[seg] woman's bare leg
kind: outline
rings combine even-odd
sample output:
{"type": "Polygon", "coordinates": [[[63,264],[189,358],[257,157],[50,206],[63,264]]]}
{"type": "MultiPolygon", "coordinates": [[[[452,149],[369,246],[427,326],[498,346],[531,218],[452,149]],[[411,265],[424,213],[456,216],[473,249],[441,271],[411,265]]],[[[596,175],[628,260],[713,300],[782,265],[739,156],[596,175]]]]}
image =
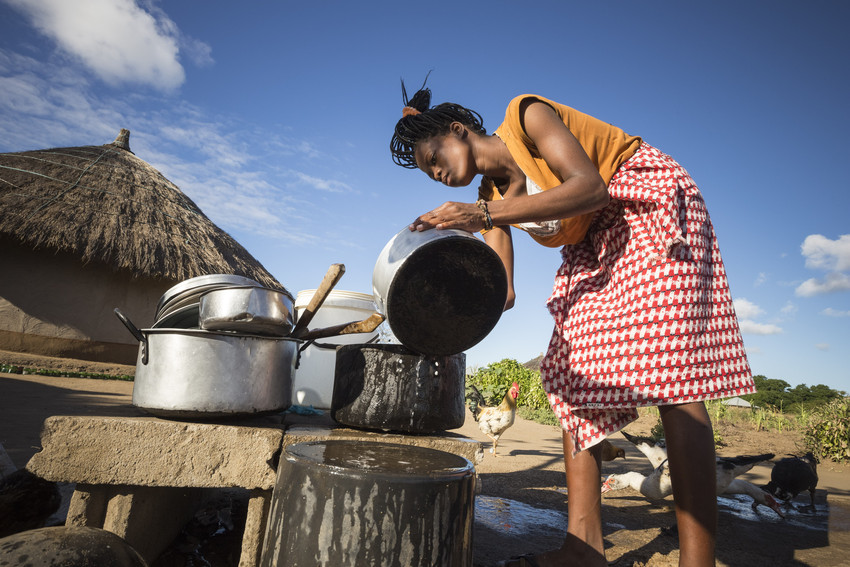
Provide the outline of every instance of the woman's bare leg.
{"type": "Polygon", "coordinates": [[[606,566],[601,521],[601,488],[600,484],[601,464],[601,446],[597,445],[572,456],[573,444],[570,435],[563,433],[564,456],[568,491],[568,532],[561,549],[535,555],[535,559],[541,567],[557,566],[606,566]]]}
{"type": "Polygon", "coordinates": [[[680,554],[679,565],[691,567],[715,566],[715,549],[717,518],[716,479],[716,465],[713,432],[709,416],[702,402],[659,407],[667,444],[668,458],[675,502],[679,539],[680,554]]]}

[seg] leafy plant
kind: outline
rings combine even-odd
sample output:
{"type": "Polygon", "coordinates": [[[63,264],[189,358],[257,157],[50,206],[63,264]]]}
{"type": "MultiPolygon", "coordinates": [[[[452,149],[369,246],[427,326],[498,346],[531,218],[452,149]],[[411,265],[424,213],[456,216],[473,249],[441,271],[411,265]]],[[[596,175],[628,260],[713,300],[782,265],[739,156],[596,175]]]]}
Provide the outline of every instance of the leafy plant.
{"type": "Polygon", "coordinates": [[[467,378],[468,390],[470,385],[475,385],[483,395],[488,405],[495,405],[499,403],[513,382],[517,382],[519,386],[518,406],[531,408],[536,410],[549,409],[549,404],[541,383],[539,371],[529,369],[512,359],[504,359],[499,362],[491,364],[486,367],[477,370],[467,378]]]}
{"type": "Polygon", "coordinates": [[[804,442],[807,448],[821,458],[828,458],[836,462],[842,462],[850,460],[850,398],[836,399],[814,411],[804,432],[804,442]]]}

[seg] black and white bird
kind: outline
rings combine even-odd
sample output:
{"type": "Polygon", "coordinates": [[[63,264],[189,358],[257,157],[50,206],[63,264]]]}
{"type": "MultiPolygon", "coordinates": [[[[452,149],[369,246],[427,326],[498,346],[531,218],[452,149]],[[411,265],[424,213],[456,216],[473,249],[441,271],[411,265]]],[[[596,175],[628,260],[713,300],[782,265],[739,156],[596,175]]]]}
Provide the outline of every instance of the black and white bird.
{"type": "Polygon", "coordinates": [[[660,500],[672,494],[672,486],[668,464],[665,458],[649,475],[644,475],[636,471],[609,475],[603,483],[601,490],[603,494],[610,491],[620,490],[631,487],[650,500],[660,500]]]}
{"type": "Polygon", "coordinates": [[[722,494],[741,494],[749,496],[753,499],[752,508],[757,514],[759,505],[763,505],[768,507],[775,511],[780,517],[785,518],[780,506],[772,496],[759,487],[752,483],[745,480],[735,478],[726,487],[722,494]]]}
{"type": "Polygon", "coordinates": [[[775,456],[772,452],[758,455],[744,455],[733,457],[716,457],[717,469],[717,486],[718,494],[723,493],[728,485],[735,479],[742,474],[751,470],[756,464],[770,460],[775,456]]]}
{"type": "Polygon", "coordinates": [[[662,462],[667,460],[667,451],[664,439],[656,439],[641,436],[631,435],[624,431],[621,431],[624,437],[646,456],[650,463],[654,467],[658,467],[662,462]]]}
{"type": "MultiPolygon", "coordinates": [[[[651,474],[644,475],[635,471],[619,474],[609,475],[602,485],[602,493],[631,487],[650,499],[661,499],[672,494],[672,486],[667,459],[666,445],[663,440],[657,440],[647,437],[635,436],[622,431],[623,435],[641,451],[655,468],[651,474]]],[[[774,454],[767,453],[756,455],[745,455],[733,457],[716,457],[716,494],[746,494],[754,499],[753,507],[755,511],[758,505],[768,506],[782,516],[779,506],[773,498],[758,487],[742,479],[735,478],[752,469],[755,464],[773,459],[774,454]]]]}
{"type": "Polygon", "coordinates": [[[811,451],[802,456],[791,456],[781,459],[775,463],[771,473],[771,481],[763,488],[776,498],[787,502],[794,498],[803,491],[809,491],[812,509],[814,509],[815,491],[818,483],[817,466],[817,460],[811,451]]]}

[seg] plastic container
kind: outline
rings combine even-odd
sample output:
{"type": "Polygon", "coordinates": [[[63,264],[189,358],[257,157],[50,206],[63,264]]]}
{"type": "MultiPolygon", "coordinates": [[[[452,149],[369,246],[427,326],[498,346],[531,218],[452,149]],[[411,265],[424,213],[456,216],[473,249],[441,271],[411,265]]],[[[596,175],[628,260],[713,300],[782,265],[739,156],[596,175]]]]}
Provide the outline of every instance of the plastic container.
{"type": "MultiPolygon", "coordinates": [[[[367,343],[377,340],[379,330],[370,333],[362,333],[343,335],[321,339],[309,345],[301,354],[299,364],[294,376],[292,394],[292,404],[330,410],[332,404],[336,358],[336,345],[367,343]]],[[[332,290],[321,306],[316,312],[310,324],[310,328],[322,328],[362,320],[375,313],[376,306],[372,295],[358,292],[339,290],[332,290]]],[[[297,295],[294,306],[297,316],[307,307],[316,290],[301,290],[297,295]]]]}

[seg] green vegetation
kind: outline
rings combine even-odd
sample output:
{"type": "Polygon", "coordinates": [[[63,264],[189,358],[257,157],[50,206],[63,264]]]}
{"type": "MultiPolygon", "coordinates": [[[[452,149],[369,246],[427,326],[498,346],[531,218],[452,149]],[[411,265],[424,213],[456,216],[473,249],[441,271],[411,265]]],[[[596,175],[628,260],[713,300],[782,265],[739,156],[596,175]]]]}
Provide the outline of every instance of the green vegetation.
{"type": "Polygon", "coordinates": [[[804,431],[804,440],[807,448],[820,457],[827,457],[836,462],[844,462],[850,460],[850,398],[835,399],[813,412],[804,431]]]}
{"type": "Polygon", "coordinates": [[[484,397],[486,405],[498,405],[511,386],[512,382],[517,382],[519,386],[518,406],[538,410],[545,409],[551,413],[550,407],[540,379],[540,372],[524,367],[514,359],[505,359],[478,370],[467,377],[467,395],[471,389],[469,385],[475,385],[484,397]]]}
{"type": "MultiPolygon", "coordinates": [[[[713,424],[727,423],[762,431],[799,431],[803,436],[806,447],[820,459],[828,458],[836,462],[850,461],[850,400],[844,392],[834,390],[821,384],[809,388],[804,384],[793,387],[783,380],[769,379],[763,376],[754,376],[758,393],[742,397],[753,403],[753,408],[732,408],[718,400],[705,402],[713,424]]],[[[474,371],[467,377],[467,394],[473,384],[481,391],[487,405],[498,405],[514,380],[520,387],[517,412],[520,417],[553,426],[558,425],[542,387],[539,370],[527,368],[513,359],[505,359],[474,371]]],[[[665,437],[660,417],[649,435],[655,439],[665,437]]],[[[657,408],[640,408],[639,413],[659,416],[657,408]]],[[[714,437],[716,446],[722,446],[724,442],[716,426],[714,437]]]]}
{"type": "Polygon", "coordinates": [[[755,394],[741,396],[755,406],[779,408],[781,410],[788,408],[795,408],[809,410],[828,403],[832,400],[845,396],[846,392],[834,390],[825,385],[821,384],[810,387],[805,384],[798,385],[792,388],[788,382],[780,379],[770,379],[758,374],[754,379],[757,390],[755,394]]]}
{"type": "Polygon", "coordinates": [[[99,373],[69,371],[23,367],[16,365],[0,363],[0,372],[5,373],[32,375],[38,375],[62,377],[73,377],[112,380],[133,381],[134,377],[130,375],[115,375],[99,373]]]}

